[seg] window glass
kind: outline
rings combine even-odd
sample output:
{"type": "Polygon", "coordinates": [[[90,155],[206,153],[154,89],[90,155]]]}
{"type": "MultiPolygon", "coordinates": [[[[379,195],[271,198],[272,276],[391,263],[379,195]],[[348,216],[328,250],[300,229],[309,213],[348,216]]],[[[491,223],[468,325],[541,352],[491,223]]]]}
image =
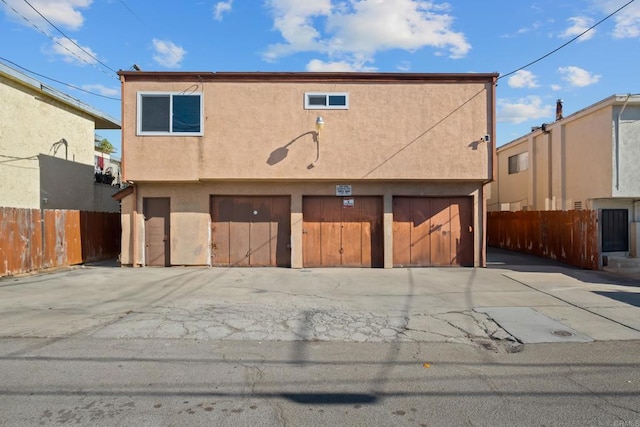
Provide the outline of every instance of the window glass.
{"type": "Polygon", "coordinates": [[[519,156],[515,155],[514,156],[510,156],[508,159],[508,172],[509,174],[513,174],[518,172],[518,157],[519,156]]]}
{"type": "Polygon", "coordinates": [[[328,105],[333,106],[345,106],[346,104],[346,96],[344,95],[330,95],[329,97],[329,101],[328,105]]]}
{"type": "Polygon", "coordinates": [[[169,123],[170,97],[167,95],[143,95],[141,98],[141,123],[140,130],[143,132],[169,132],[169,123]]]}
{"type": "Polygon", "coordinates": [[[201,128],[200,120],[201,116],[200,111],[200,95],[173,95],[173,108],[172,131],[175,132],[200,132],[201,128]]]}

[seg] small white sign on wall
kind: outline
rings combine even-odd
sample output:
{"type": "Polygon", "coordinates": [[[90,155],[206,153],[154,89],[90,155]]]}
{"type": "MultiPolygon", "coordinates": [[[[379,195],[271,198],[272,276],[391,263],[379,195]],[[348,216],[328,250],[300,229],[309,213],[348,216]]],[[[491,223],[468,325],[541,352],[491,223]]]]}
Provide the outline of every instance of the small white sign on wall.
{"type": "Polygon", "coordinates": [[[351,196],[352,194],[352,189],[351,185],[336,185],[336,196],[351,196]]]}
{"type": "Polygon", "coordinates": [[[354,198],[352,197],[344,197],[343,200],[343,207],[346,208],[353,208],[355,204],[354,198]]]}

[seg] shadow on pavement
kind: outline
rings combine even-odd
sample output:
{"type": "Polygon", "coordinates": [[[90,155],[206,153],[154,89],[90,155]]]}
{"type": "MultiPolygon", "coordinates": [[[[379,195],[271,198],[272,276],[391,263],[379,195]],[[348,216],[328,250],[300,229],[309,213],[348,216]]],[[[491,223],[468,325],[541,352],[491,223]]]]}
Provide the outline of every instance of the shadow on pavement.
{"type": "Polygon", "coordinates": [[[487,268],[492,269],[501,269],[520,272],[559,273],[569,276],[586,283],[594,283],[636,287],[640,286],[640,277],[636,277],[607,272],[584,269],[549,259],[502,249],[493,247],[487,247],[487,268]]]}
{"type": "Polygon", "coordinates": [[[604,291],[594,291],[593,293],[613,299],[617,301],[621,302],[638,307],[640,307],[640,293],[623,292],[619,292],[611,291],[612,292],[604,291]]]}
{"type": "Polygon", "coordinates": [[[375,404],[378,400],[377,396],[371,394],[351,393],[283,393],[281,396],[293,402],[301,404],[324,405],[328,404],[337,405],[364,404],[375,404]]]}

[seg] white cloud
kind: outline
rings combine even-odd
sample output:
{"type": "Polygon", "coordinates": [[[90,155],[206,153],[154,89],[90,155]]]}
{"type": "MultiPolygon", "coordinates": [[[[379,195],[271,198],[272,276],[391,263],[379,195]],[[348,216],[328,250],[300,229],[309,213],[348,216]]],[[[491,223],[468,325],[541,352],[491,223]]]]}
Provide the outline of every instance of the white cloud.
{"type": "Polygon", "coordinates": [[[522,123],[526,121],[541,119],[554,116],[555,112],[555,106],[547,105],[543,105],[542,99],[537,96],[530,96],[511,102],[507,100],[498,101],[498,105],[497,118],[498,122],[504,122],[516,124],[522,123]]]}
{"type": "Polygon", "coordinates": [[[331,14],[331,0],[306,1],[288,0],[268,0],[267,5],[272,9],[272,13],[274,17],[274,26],[281,34],[286,42],[269,46],[265,55],[265,59],[272,60],[291,53],[303,51],[324,50],[319,40],[320,34],[313,25],[313,19],[319,17],[325,17],[331,14]]]}
{"type": "Polygon", "coordinates": [[[275,29],[281,33],[285,42],[269,46],[265,55],[265,59],[272,60],[292,53],[308,51],[322,52],[332,57],[348,55],[371,60],[377,52],[394,49],[402,49],[412,51],[429,46],[441,51],[447,51],[450,57],[457,58],[465,56],[471,48],[463,33],[452,31],[454,18],[449,14],[449,6],[445,3],[438,4],[433,2],[413,0],[352,0],[340,1],[324,0],[310,1],[288,0],[267,0],[266,4],[272,11],[275,29]]]}
{"type": "MultiPolygon", "coordinates": [[[[640,3],[635,2],[628,5],[614,16],[615,27],[612,34],[614,38],[633,38],[640,37],[640,3]]],[[[612,13],[621,6],[620,1],[614,0],[594,0],[594,5],[600,8],[603,12],[608,14],[612,13]]]]}
{"type": "MultiPolygon", "coordinates": [[[[582,17],[578,16],[569,18],[568,20],[572,25],[559,35],[563,38],[571,38],[577,36],[585,31],[594,24],[594,20],[588,17],[582,17]]],[[[577,40],[581,42],[591,39],[595,34],[596,30],[592,29],[577,40]]]]}
{"type": "Polygon", "coordinates": [[[96,62],[97,54],[88,47],[84,46],[80,46],[77,40],[60,37],[54,37],[54,42],[52,45],[52,50],[55,54],[63,56],[64,62],[82,64],[95,64],[96,62]]]}
{"type": "Polygon", "coordinates": [[[179,68],[186,52],[183,48],[176,45],[173,42],[166,40],[153,39],[153,45],[155,52],[153,58],[158,64],[167,68],[179,68]]]}
{"type": "Polygon", "coordinates": [[[558,70],[561,75],[563,80],[567,82],[572,86],[577,87],[585,87],[596,83],[600,80],[601,76],[600,75],[596,75],[579,67],[573,66],[569,66],[565,67],[559,67],[558,70]]]}
{"type": "Polygon", "coordinates": [[[411,70],[411,66],[412,64],[408,61],[402,61],[401,63],[396,66],[396,67],[398,70],[403,72],[407,72],[411,70]]]}
{"type": "Polygon", "coordinates": [[[513,75],[508,79],[508,85],[513,88],[534,88],[538,87],[536,80],[536,76],[532,72],[525,70],[519,70],[513,75]]]}
{"type": "Polygon", "coordinates": [[[562,86],[556,84],[552,84],[551,87],[552,90],[554,91],[558,91],[562,90],[562,86]]]}
{"type": "Polygon", "coordinates": [[[119,89],[111,88],[106,87],[100,84],[91,84],[89,85],[84,85],[83,84],[82,89],[100,94],[106,96],[116,96],[120,95],[120,91],[119,89]]]}
{"type": "Polygon", "coordinates": [[[26,22],[19,16],[10,9],[15,9],[18,13],[26,18],[45,32],[51,33],[53,29],[33,8],[37,10],[56,26],[60,26],[72,30],[77,30],[81,28],[84,22],[84,18],[80,10],[88,8],[91,4],[93,0],[30,0],[29,2],[33,7],[32,9],[27,3],[22,0],[2,0],[5,12],[9,16],[26,25],[31,26],[31,24],[26,22]]]}
{"type": "Polygon", "coordinates": [[[329,61],[326,62],[318,59],[313,59],[306,66],[307,71],[314,72],[353,72],[376,71],[376,68],[365,66],[363,62],[337,61],[333,62],[329,61]]]}
{"type": "Polygon", "coordinates": [[[223,16],[223,14],[231,11],[233,3],[233,0],[230,0],[226,1],[221,1],[217,3],[214,7],[214,19],[220,21],[222,20],[223,16]]]}

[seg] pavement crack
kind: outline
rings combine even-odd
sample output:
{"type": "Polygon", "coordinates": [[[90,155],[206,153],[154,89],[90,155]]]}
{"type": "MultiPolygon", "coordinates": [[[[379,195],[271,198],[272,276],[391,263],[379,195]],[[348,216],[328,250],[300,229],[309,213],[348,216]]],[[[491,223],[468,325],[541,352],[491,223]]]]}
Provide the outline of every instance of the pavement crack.
{"type": "Polygon", "coordinates": [[[273,407],[275,408],[277,416],[279,421],[279,425],[283,427],[287,427],[288,424],[282,407],[279,402],[273,402],[273,407]]]}

